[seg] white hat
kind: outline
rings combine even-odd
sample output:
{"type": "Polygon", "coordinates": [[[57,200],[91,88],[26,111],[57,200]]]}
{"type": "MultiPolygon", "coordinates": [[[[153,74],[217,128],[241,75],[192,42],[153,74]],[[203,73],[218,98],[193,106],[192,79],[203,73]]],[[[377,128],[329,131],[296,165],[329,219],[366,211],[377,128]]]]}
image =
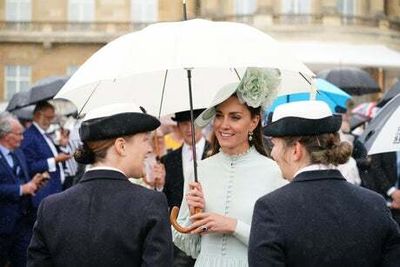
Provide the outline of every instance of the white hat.
{"type": "Polygon", "coordinates": [[[264,128],[264,135],[280,137],[285,136],[306,136],[337,132],[340,128],[341,124],[341,115],[334,115],[327,104],[322,101],[298,101],[296,102],[286,103],[278,106],[273,112],[272,119],[264,128]]]}
{"type": "Polygon", "coordinates": [[[277,89],[281,81],[281,72],[277,69],[266,68],[248,67],[246,70],[240,83],[235,83],[227,84],[218,91],[209,107],[199,115],[195,122],[198,127],[204,127],[212,120],[216,113],[215,107],[223,102],[235,93],[241,103],[246,103],[246,105],[256,108],[263,106],[274,99],[277,93],[277,89]]]}

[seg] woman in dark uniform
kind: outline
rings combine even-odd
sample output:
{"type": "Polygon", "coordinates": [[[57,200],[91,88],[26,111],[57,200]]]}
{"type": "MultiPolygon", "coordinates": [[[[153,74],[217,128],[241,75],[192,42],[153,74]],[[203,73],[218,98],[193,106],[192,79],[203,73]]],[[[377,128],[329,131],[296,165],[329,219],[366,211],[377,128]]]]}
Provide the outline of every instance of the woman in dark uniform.
{"type": "Polygon", "coordinates": [[[139,108],[132,104],[114,104],[93,110],[86,115],[80,129],[80,136],[84,145],[74,156],[79,163],[92,164],[92,168],[87,171],[79,183],[64,192],[46,198],[40,205],[32,239],[28,251],[28,266],[172,266],[172,244],[166,199],[164,194],[130,183],[128,177],[143,177],[144,159],[151,151],[149,132],[157,128],[160,124],[156,118],[146,114],[139,108]]]}
{"type": "Polygon", "coordinates": [[[272,138],[273,147],[271,154],[281,169],[283,176],[291,182],[287,185],[259,199],[255,205],[249,244],[249,266],[396,266],[400,266],[400,236],[399,229],[386,206],[385,200],[379,195],[373,192],[348,183],[334,165],[345,163],[351,154],[351,145],[340,141],[338,131],[341,124],[341,117],[332,114],[327,104],[319,101],[304,101],[284,104],[276,108],[270,123],[264,128],[264,134],[272,138]]]}

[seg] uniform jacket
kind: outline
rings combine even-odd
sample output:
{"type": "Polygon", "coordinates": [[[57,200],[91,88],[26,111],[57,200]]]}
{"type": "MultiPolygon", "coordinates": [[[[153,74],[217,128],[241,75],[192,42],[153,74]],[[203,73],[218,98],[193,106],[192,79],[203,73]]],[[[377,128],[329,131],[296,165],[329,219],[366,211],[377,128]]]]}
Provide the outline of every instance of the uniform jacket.
{"type": "Polygon", "coordinates": [[[298,174],[291,183],[263,197],[256,202],[253,217],[249,246],[249,266],[394,266],[400,266],[400,235],[398,226],[391,216],[384,199],[374,192],[348,183],[337,170],[321,170],[319,171],[308,171],[298,174]]]}
{"type": "Polygon", "coordinates": [[[171,231],[168,219],[167,202],[163,194],[131,183],[122,173],[110,170],[93,170],[87,172],[78,184],[61,193],[53,195],[43,200],[39,208],[32,239],[28,251],[28,266],[120,266],[171,266],[172,258],[172,244],[171,231]]]}

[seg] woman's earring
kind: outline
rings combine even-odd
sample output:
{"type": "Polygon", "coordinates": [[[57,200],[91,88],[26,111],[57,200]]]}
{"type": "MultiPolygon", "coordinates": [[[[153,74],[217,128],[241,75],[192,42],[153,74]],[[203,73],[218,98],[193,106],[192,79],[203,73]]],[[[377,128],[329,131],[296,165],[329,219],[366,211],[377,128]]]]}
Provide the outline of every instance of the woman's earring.
{"type": "Polygon", "coordinates": [[[248,135],[248,140],[250,143],[253,139],[253,132],[249,132],[248,135]]]}

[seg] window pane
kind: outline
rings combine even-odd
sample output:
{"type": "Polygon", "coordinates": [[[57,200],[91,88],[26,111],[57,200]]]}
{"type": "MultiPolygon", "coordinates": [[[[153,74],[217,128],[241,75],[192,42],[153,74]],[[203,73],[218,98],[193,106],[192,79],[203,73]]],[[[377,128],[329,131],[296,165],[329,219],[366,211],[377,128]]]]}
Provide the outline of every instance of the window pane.
{"type": "Polygon", "coordinates": [[[310,13],[311,9],[311,1],[309,0],[283,0],[282,3],[282,12],[288,14],[306,14],[310,13]]]}
{"type": "Polygon", "coordinates": [[[12,65],[8,65],[7,67],[6,65],[6,76],[11,76],[15,77],[16,75],[16,66],[12,65]]]}
{"type": "Polygon", "coordinates": [[[94,14],[95,4],[94,0],[69,0],[68,9],[68,15],[69,21],[82,22],[89,22],[94,20],[94,14]]]}
{"type": "Polygon", "coordinates": [[[9,21],[30,21],[31,19],[31,0],[6,0],[6,20],[9,21]]]}
{"type": "Polygon", "coordinates": [[[30,73],[30,67],[28,66],[20,66],[20,75],[23,77],[28,77],[29,79],[30,73]]]}
{"type": "Polygon", "coordinates": [[[21,80],[20,85],[19,91],[27,91],[30,87],[30,82],[26,81],[22,81],[21,80]]]}
{"type": "Polygon", "coordinates": [[[16,82],[14,81],[7,81],[6,84],[5,92],[5,96],[6,100],[10,100],[12,96],[16,93],[16,82]]]}
{"type": "Polygon", "coordinates": [[[154,22],[158,20],[158,0],[131,0],[131,15],[132,21],[137,22],[154,22]]]}
{"type": "Polygon", "coordinates": [[[255,0],[235,0],[235,2],[236,14],[241,15],[253,14],[256,10],[257,5],[257,1],[255,0]]]}

